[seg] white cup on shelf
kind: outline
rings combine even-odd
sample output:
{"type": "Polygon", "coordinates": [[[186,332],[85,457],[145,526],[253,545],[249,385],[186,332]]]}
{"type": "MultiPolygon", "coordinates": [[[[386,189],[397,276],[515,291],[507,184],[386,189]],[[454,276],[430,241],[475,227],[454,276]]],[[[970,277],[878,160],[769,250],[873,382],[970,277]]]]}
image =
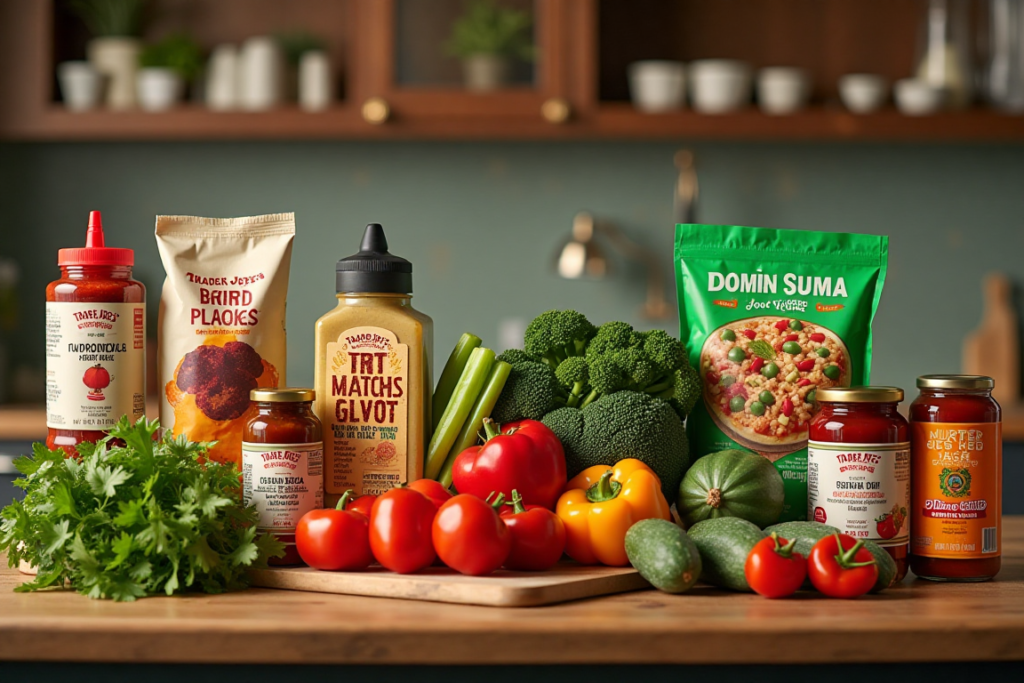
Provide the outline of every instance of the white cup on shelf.
{"type": "Polygon", "coordinates": [[[68,61],[58,65],[57,72],[60,89],[65,106],[70,110],[75,112],[86,111],[96,108],[101,99],[103,88],[103,76],[88,61],[68,61]]]}
{"type": "Polygon", "coordinates": [[[680,109],[685,105],[685,65],[681,62],[662,60],[644,60],[630,64],[628,68],[631,98],[637,109],[649,113],[654,113],[680,109]]]}
{"type": "Polygon", "coordinates": [[[240,80],[239,67],[239,51],[234,45],[224,44],[216,47],[211,54],[208,64],[206,77],[205,100],[208,108],[215,111],[228,111],[238,108],[240,104],[239,99],[240,80]]]}
{"type": "Polygon", "coordinates": [[[781,115],[790,114],[804,108],[807,103],[810,93],[810,80],[806,70],[790,67],[767,67],[759,71],[757,81],[757,90],[758,102],[761,110],[770,115],[781,115]]]}
{"type": "Polygon", "coordinates": [[[844,104],[852,113],[865,114],[876,111],[885,103],[887,96],[887,82],[882,76],[871,74],[848,74],[841,77],[838,83],[840,97],[844,104]]]}
{"type": "Polygon", "coordinates": [[[281,103],[283,88],[283,59],[277,42],[274,38],[266,36],[258,36],[247,39],[241,49],[239,66],[241,87],[239,92],[241,108],[247,111],[261,111],[270,109],[281,103]]]}
{"type": "Polygon", "coordinates": [[[894,96],[898,110],[905,115],[912,116],[922,116],[932,114],[941,109],[945,100],[945,89],[935,87],[921,79],[908,78],[897,81],[894,86],[894,96]]]}
{"type": "Polygon", "coordinates": [[[300,60],[298,74],[298,99],[300,107],[306,111],[323,111],[329,107],[334,98],[334,87],[332,70],[327,53],[317,50],[304,52],[300,60]]]}
{"type": "Polygon", "coordinates": [[[738,110],[749,104],[751,93],[751,69],[748,63],[734,60],[712,59],[693,61],[689,68],[690,94],[694,109],[701,113],[710,114],[721,114],[738,110]]]}

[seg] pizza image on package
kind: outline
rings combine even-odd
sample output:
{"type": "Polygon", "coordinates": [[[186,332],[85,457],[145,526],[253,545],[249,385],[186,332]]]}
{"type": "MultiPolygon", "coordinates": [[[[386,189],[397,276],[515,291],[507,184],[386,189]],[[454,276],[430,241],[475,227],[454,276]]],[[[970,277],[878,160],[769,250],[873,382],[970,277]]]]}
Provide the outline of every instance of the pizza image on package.
{"type": "Polygon", "coordinates": [[[691,364],[699,370],[703,397],[686,421],[693,458],[729,448],[742,447],[768,458],[782,474],[785,490],[785,505],[780,522],[807,518],[807,443],[810,422],[818,410],[817,389],[868,384],[872,346],[871,324],[881,296],[887,267],[888,237],[880,236],[714,225],[681,224],[676,227],[675,265],[680,317],[680,339],[686,344],[691,364]]]}

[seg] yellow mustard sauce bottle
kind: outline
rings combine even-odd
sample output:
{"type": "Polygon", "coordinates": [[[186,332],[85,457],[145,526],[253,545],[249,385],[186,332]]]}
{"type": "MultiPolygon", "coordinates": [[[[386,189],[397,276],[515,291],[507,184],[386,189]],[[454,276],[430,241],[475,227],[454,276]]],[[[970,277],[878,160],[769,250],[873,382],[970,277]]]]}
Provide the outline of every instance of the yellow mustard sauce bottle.
{"type": "Polygon", "coordinates": [[[358,494],[380,494],[400,484],[422,478],[426,446],[430,439],[431,371],[433,323],[430,317],[412,308],[412,263],[391,253],[381,224],[368,224],[358,253],[338,261],[336,269],[337,306],[318,320],[315,329],[315,412],[323,424],[325,507],[333,507],[348,488],[358,494]]]}

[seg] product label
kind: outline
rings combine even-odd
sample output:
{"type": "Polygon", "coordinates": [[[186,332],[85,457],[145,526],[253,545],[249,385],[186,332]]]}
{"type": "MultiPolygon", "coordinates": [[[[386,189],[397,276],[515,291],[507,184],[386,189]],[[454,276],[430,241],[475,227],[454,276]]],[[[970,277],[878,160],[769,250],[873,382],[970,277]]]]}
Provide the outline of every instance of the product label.
{"type": "Polygon", "coordinates": [[[907,517],[910,504],[910,443],[880,444],[829,443],[810,440],[808,451],[808,519],[836,527],[842,532],[856,538],[875,541],[882,546],[906,545],[909,541],[910,527],[907,517]]]}
{"type": "Polygon", "coordinates": [[[105,430],[114,426],[123,415],[127,415],[133,422],[145,414],[145,307],[144,303],[47,302],[45,310],[46,332],[45,344],[46,358],[47,424],[49,428],[72,430],[105,430]]]}
{"type": "Polygon", "coordinates": [[[259,513],[258,528],[280,534],[293,534],[298,522],[308,511],[323,508],[323,443],[291,444],[267,444],[242,441],[243,498],[246,505],[254,504],[259,513]]]}
{"type": "Polygon", "coordinates": [[[408,480],[408,346],[400,343],[393,332],[378,327],[358,327],[344,331],[335,342],[327,343],[327,365],[329,392],[321,418],[324,424],[327,467],[326,491],[330,494],[341,494],[352,488],[356,494],[380,494],[408,480]]]}
{"type": "Polygon", "coordinates": [[[964,559],[996,556],[1000,554],[1001,522],[1001,425],[997,423],[938,423],[916,422],[912,426],[914,479],[912,513],[914,532],[911,542],[911,551],[917,555],[936,558],[964,559]]]}

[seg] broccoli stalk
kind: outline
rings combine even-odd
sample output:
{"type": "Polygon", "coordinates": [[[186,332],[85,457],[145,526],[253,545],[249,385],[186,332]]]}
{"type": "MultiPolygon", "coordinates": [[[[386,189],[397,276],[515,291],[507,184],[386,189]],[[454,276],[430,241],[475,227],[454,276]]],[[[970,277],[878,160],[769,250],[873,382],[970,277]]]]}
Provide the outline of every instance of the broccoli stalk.
{"type": "Polygon", "coordinates": [[[594,336],[595,328],[581,313],[573,310],[551,310],[538,315],[527,327],[524,338],[524,345],[527,353],[539,357],[541,361],[554,369],[563,361],[570,357],[583,356],[586,352],[588,342],[594,336]]]}
{"type": "Polygon", "coordinates": [[[561,362],[556,369],[555,374],[562,386],[568,390],[567,405],[571,407],[576,407],[588,392],[589,374],[589,366],[585,358],[578,356],[572,356],[561,362]]]}

